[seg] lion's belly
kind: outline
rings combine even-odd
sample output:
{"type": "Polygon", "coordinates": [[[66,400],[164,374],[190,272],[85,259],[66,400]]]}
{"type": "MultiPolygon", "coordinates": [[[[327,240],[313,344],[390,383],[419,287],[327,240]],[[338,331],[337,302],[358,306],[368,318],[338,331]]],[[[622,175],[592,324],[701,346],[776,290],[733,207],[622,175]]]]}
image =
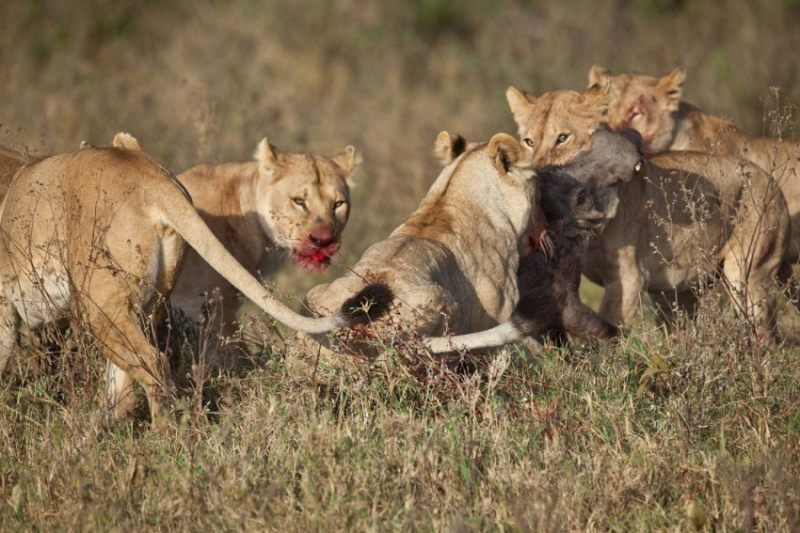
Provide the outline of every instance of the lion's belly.
{"type": "Polygon", "coordinates": [[[695,224],[685,220],[680,224],[649,223],[648,241],[645,249],[639,251],[644,257],[647,273],[647,289],[651,291],[667,291],[675,289],[684,290],[699,279],[708,277],[718,265],[720,258],[720,251],[729,237],[729,232],[722,223],[718,212],[711,211],[703,222],[695,224]]]}
{"type": "MultiPolygon", "coordinates": [[[[1,225],[2,237],[0,268],[4,296],[11,302],[23,320],[33,328],[37,327],[48,321],[59,320],[67,315],[71,302],[69,277],[65,267],[66,258],[64,252],[65,224],[52,224],[47,215],[60,222],[64,221],[60,202],[50,200],[53,196],[42,193],[34,204],[30,205],[30,196],[17,191],[16,195],[9,193],[3,204],[1,225]]],[[[21,185],[22,191],[27,192],[28,188],[21,185]]]]}
{"type": "Polygon", "coordinates": [[[688,268],[663,267],[659,269],[650,269],[650,275],[647,286],[647,290],[653,292],[669,291],[676,290],[680,291],[685,290],[699,277],[699,270],[688,268]]]}
{"type": "Polygon", "coordinates": [[[5,289],[6,295],[11,301],[24,321],[32,328],[36,328],[47,322],[56,321],[67,316],[71,303],[70,286],[67,274],[63,269],[59,269],[49,266],[40,274],[31,276],[23,273],[15,279],[12,278],[5,289]]]}

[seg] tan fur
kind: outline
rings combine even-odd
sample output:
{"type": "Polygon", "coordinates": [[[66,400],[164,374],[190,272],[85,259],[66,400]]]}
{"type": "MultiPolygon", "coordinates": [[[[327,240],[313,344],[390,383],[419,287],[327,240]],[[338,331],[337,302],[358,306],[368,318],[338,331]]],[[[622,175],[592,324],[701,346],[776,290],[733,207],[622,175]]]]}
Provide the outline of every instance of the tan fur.
{"type": "MultiPolygon", "coordinates": [[[[530,166],[531,151],[506,134],[497,134],[487,143],[466,145],[462,139],[443,132],[437,139],[435,152],[447,165],[413,214],[385,240],[370,247],[349,274],[333,282],[316,287],[308,293],[307,302],[310,310],[325,313],[361,288],[369,280],[384,280],[396,296],[392,324],[401,326],[385,328],[386,320],[374,325],[385,338],[438,335],[449,332],[464,333],[486,329],[508,318],[518,299],[516,275],[521,252],[528,248],[527,237],[533,206],[537,201],[535,175],[530,166]]],[[[376,354],[357,340],[350,348],[361,355],[376,354]]],[[[315,344],[301,334],[301,339],[307,348],[315,344]]],[[[328,340],[317,335],[314,339],[328,347],[328,340]]]]}
{"type": "MultiPolygon", "coordinates": [[[[607,289],[599,312],[612,323],[629,324],[635,315],[641,290],[657,296],[664,292],[691,294],[692,286],[705,281],[701,274],[703,266],[723,264],[725,275],[740,297],[741,308],[752,311],[761,323],[774,329],[774,279],[788,246],[789,222],[786,204],[781,193],[761,169],[751,164],[741,165],[736,159],[696,153],[670,153],[645,160],[645,166],[631,182],[618,185],[619,209],[601,235],[591,241],[584,258],[584,274],[607,289]]],[[[573,115],[569,104],[561,107],[562,116],[550,113],[547,122],[518,122],[521,137],[540,138],[542,128],[557,131],[567,128],[593,130],[600,126],[600,113],[593,116],[582,106],[579,113],[573,115]]],[[[559,161],[569,160],[585,149],[588,143],[575,143],[559,154],[559,161]]],[[[515,119],[520,116],[540,116],[534,109],[515,110],[515,119]]],[[[528,105],[532,107],[554,100],[546,94],[528,105]]]]}
{"type": "MultiPolygon", "coordinates": [[[[288,255],[298,260],[300,254],[321,250],[326,260],[311,263],[319,269],[327,268],[330,256],[338,249],[342,232],[348,220],[350,208],[349,179],[361,161],[360,156],[351,145],[332,159],[313,154],[294,154],[280,152],[264,138],[258,145],[254,161],[246,163],[233,163],[197,166],[179,175],[178,179],[189,191],[196,209],[207,225],[233,256],[252,274],[271,275],[288,255]],[[325,248],[315,245],[311,238],[324,234],[330,236],[331,244],[325,248]],[[302,200],[304,205],[298,205],[295,200],[302,200]]],[[[219,331],[224,335],[230,335],[235,329],[235,314],[240,304],[236,288],[212,268],[193,250],[188,250],[185,268],[172,293],[172,303],[194,318],[198,318],[207,296],[217,287],[221,298],[217,317],[221,324],[219,331]]]]}
{"type": "Polygon", "coordinates": [[[33,156],[6,148],[0,147],[0,203],[5,196],[13,177],[18,170],[24,165],[41,160],[40,157],[33,156]]]}
{"type": "Polygon", "coordinates": [[[582,94],[568,90],[553,91],[538,97],[526,92],[520,91],[513,87],[508,88],[506,95],[515,120],[520,127],[519,134],[522,142],[534,150],[533,166],[537,167],[545,164],[560,165],[568,163],[578,151],[591,149],[591,137],[605,113],[609,95],[607,89],[597,86],[582,94]],[[532,129],[520,125],[536,124],[538,128],[532,129]]]}
{"type": "Polygon", "coordinates": [[[265,311],[291,327],[318,332],[353,323],[343,312],[320,320],[299,316],[274,299],[222,246],[195,211],[188,195],[174,176],[140,150],[136,140],[121,133],[110,148],[83,148],[76,152],[54,156],[22,168],[15,177],[3,203],[0,225],[0,281],[0,373],[15,349],[17,329],[22,320],[32,327],[66,318],[79,319],[96,339],[100,350],[108,360],[106,398],[112,419],[122,418],[133,406],[133,381],[145,386],[154,423],[161,426],[165,419],[163,411],[172,392],[169,367],[162,354],[148,343],[140,328],[140,315],[158,315],[162,298],[168,298],[184,256],[184,240],[265,311]]]}
{"type": "Polygon", "coordinates": [[[655,77],[638,73],[630,73],[613,76],[607,69],[595,64],[589,71],[589,84],[610,84],[611,98],[607,119],[612,129],[631,127],[642,133],[648,153],[657,153],[669,150],[692,150],[733,156],[749,160],[768,172],[777,180],[785,197],[792,222],[792,240],[787,260],[796,264],[800,259],[800,142],[750,136],[741,131],[730,121],[707,113],[689,104],[681,102],[685,73],[679,67],[663,77],[655,77]]]}

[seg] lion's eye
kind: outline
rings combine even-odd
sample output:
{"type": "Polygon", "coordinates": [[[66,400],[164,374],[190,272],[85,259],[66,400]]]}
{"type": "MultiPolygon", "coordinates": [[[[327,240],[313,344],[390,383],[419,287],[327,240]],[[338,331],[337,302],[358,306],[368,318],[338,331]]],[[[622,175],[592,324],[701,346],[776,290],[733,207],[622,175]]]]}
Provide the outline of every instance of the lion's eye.
{"type": "Polygon", "coordinates": [[[588,191],[585,189],[581,189],[576,198],[576,205],[581,206],[587,206],[590,202],[590,197],[588,191]]]}
{"type": "Polygon", "coordinates": [[[305,207],[306,201],[305,203],[305,199],[297,197],[296,198],[292,198],[293,203],[298,206],[303,207],[305,207]]]}
{"type": "Polygon", "coordinates": [[[337,209],[346,204],[345,203],[345,202],[341,200],[334,202],[333,207],[334,205],[334,209],[337,209]]]}
{"type": "Polygon", "coordinates": [[[556,145],[558,145],[562,144],[568,140],[569,138],[569,134],[562,133],[557,137],[556,141],[556,145]]]}
{"type": "Polygon", "coordinates": [[[523,141],[526,145],[532,148],[534,147],[534,141],[530,138],[527,138],[523,139],[523,141]]]}

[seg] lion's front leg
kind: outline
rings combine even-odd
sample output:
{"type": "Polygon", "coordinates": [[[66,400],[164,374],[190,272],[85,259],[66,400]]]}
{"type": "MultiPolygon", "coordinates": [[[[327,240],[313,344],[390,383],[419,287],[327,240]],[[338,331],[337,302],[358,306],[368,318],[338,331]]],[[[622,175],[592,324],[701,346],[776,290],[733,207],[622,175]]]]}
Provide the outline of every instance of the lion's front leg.
{"type": "Polygon", "coordinates": [[[633,320],[640,305],[640,294],[644,287],[644,277],[637,263],[635,247],[629,246],[619,250],[616,260],[617,266],[612,279],[604,281],[605,293],[599,311],[600,315],[612,324],[619,325],[629,325],[633,320]]]}

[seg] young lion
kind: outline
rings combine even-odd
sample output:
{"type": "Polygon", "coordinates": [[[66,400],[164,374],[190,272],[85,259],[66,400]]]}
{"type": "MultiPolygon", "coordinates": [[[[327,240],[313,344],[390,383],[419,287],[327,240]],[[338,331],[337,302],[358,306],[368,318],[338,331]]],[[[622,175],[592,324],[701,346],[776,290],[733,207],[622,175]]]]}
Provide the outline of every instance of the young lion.
{"type": "MultiPolygon", "coordinates": [[[[671,309],[666,294],[676,294],[680,301],[691,301],[692,287],[715,274],[699,267],[710,264],[712,270],[720,263],[741,309],[754,314],[760,323],[773,331],[775,326],[775,277],[789,245],[789,217],[783,196],[764,171],[752,164],[742,164],[736,159],[697,153],[674,152],[647,158],[643,167],[630,182],[618,185],[620,202],[617,214],[598,237],[591,240],[583,262],[584,275],[606,288],[600,314],[614,324],[629,324],[638,306],[640,291],[647,291],[665,312],[671,309]]],[[[604,120],[608,94],[596,86],[583,95],[570,91],[554,91],[537,98],[510,87],[506,94],[522,139],[534,148],[534,157],[545,163],[551,159],[560,164],[573,160],[578,154],[591,148],[591,138],[584,133],[596,130],[604,120]]]]}
{"type": "Polygon", "coordinates": [[[112,419],[119,420],[133,407],[133,381],[140,383],[147,393],[154,425],[164,425],[166,400],[171,396],[171,381],[164,355],[148,343],[139,326],[141,315],[158,314],[160,298],[168,298],[184,256],[185,241],[268,314],[296,329],[317,333],[362,322],[369,317],[351,315],[351,309],[369,298],[379,313],[391,296],[382,285],[371,284],[331,316],[317,319],[300,316],[281,304],[224,249],[193,208],[188,193],[171,173],[143,152],[137,140],[126,134],[117,134],[111,148],[84,148],[75,152],[53,156],[22,168],[16,175],[1,207],[0,223],[0,372],[15,349],[18,326],[22,320],[32,327],[67,318],[80,320],[95,338],[102,353],[108,360],[106,398],[112,419]]]}
{"type": "MultiPolygon", "coordinates": [[[[610,71],[598,65],[593,65],[589,72],[589,86],[609,84],[611,95],[607,120],[612,129],[634,128],[643,135],[648,153],[682,150],[692,150],[738,157],[751,161],[772,175],[778,182],[787,203],[791,220],[792,238],[786,266],[800,262],[800,142],[748,136],[728,120],[709,114],[681,100],[685,74],[681,68],[677,68],[668,74],[659,78],[637,73],[631,73],[613,76],[610,71]]],[[[780,277],[787,278],[792,271],[784,271],[780,277]]]]}
{"type": "MultiPolygon", "coordinates": [[[[289,254],[301,266],[310,270],[324,270],[329,266],[331,257],[339,250],[341,234],[348,220],[350,208],[349,179],[361,161],[361,157],[352,146],[348,146],[339,154],[331,159],[313,154],[282,153],[264,138],[256,148],[254,162],[198,165],[177,176],[178,180],[188,189],[196,209],[206,224],[242,266],[253,275],[260,267],[262,276],[268,276],[279,266],[282,259],[289,254]]],[[[201,258],[196,251],[189,249],[182,275],[177,280],[172,296],[172,303],[193,318],[199,318],[203,304],[213,289],[220,288],[219,332],[228,336],[235,331],[235,314],[240,304],[235,287],[201,258]]]]}
{"type": "MultiPolygon", "coordinates": [[[[468,144],[460,137],[441,132],[436,140],[435,152],[439,154],[460,154],[446,166],[412,215],[385,240],[371,246],[347,275],[331,283],[316,287],[307,294],[308,307],[313,313],[341,308],[343,301],[375,279],[385,282],[395,295],[392,325],[382,321],[376,325],[386,339],[398,335],[441,335],[448,332],[465,333],[488,328],[509,317],[518,299],[517,270],[521,256],[530,248],[529,237],[533,207],[537,200],[535,174],[530,165],[531,151],[507,134],[495,134],[488,143],[468,144]],[[399,323],[400,331],[391,328],[399,323]]],[[[357,341],[350,345],[354,353],[369,356],[375,352],[357,341]]],[[[317,334],[313,339],[327,348],[329,340],[317,334]]],[[[300,338],[310,348],[317,344],[300,338]]]]}
{"type": "Polygon", "coordinates": [[[579,154],[568,166],[537,169],[537,184],[541,194],[540,204],[552,246],[537,246],[532,253],[522,258],[519,271],[520,299],[510,319],[496,327],[486,331],[458,336],[426,339],[425,344],[434,353],[450,352],[455,348],[473,350],[521,341],[530,336],[541,342],[545,336],[558,343],[566,342],[567,334],[586,339],[612,339],[620,333],[619,328],[609,323],[580,301],[578,292],[581,276],[581,258],[589,238],[600,232],[608,221],[615,216],[618,205],[616,184],[630,180],[640,167],[643,147],[640,136],[633,130],[622,131],[622,135],[600,130],[594,133],[592,152],[579,154]]]}

